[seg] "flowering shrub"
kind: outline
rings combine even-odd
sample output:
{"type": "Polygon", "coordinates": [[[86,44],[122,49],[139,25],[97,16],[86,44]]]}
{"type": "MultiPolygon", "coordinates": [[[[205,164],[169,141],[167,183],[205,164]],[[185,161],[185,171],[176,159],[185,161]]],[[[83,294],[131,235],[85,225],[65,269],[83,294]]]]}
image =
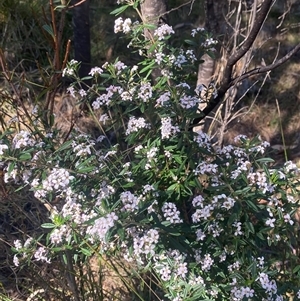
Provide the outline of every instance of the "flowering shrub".
{"type": "Polygon", "coordinates": [[[79,63],[72,60],[62,74],[74,78],[74,85],[68,88],[69,93],[88,105],[94,117],[100,111],[99,125],[105,131],[97,139],[74,132],[67,141],[60,143],[56,131],[39,134],[34,131],[6,132],[1,134],[0,155],[1,163],[5,170],[5,181],[25,184],[33,190],[36,198],[51,207],[50,221],[41,226],[48,230],[45,238],[32,238],[24,242],[15,241],[15,251],[14,264],[18,266],[28,261],[50,262],[67,250],[72,252],[74,259],[79,256],[113,256],[119,253],[141,273],[151,272],[164,299],[176,301],[183,300],[287,300],[291,295],[299,299],[300,267],[297,211],[299,207],[298,185],[299,169],[290,161],[280,168],[272,167],[272,160],[264,157],[268,144],[257,138],[251,139],[241,136],[236,138],[235,144],[217,148],[205,133],[193,131],[191,126],[193,119],[199,116],[198,105],[205,100],[200,97],[203,86],[192,88],[195,61],[205,52],[210,50],[215,43],[203,29],[193,29],[190,39],[182,49],[173,49],[167,42],[175,31],[170,26],[164,25],[154,31],[153,40],[144,40],[143,35],[144,25],[127,19],[118,18],[115,25],[115,32],[121,31],[131,36],[129,47],[137,47],[142,62],[137,66],[128,66],[119,61],[92,68],[90,74],[94,84],[86,90],[78,88],[81,80],[76,76],[79,63]],[[161,76],[151,81],[151,72],[159,67],[161,76]],[[53,200],[58,200],[59,206],[52,206],[53,200]]]}

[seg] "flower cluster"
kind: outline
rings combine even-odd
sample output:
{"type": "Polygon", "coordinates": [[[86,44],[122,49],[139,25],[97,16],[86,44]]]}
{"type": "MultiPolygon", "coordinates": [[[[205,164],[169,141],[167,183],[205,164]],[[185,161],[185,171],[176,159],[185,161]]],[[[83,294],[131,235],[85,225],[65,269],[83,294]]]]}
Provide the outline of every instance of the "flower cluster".
{"type": "Polygon", "coordinates": [[[157,28],[154,32],[154,37],[155,35],[158,39],[159,40],[163,40],[165,37],[175,33],[172,27],[166,24],[163,25],[157,28]]]}
{"type": "Polygon", "coordinates": [[[146,129],[150,128],[150,123],[149,125],[143,117],[135,118],[137,117],[130,117],[129,121],[128,122],[127,130],[126,131],[126,135],[129,135],[131,133],[140,131],[138,130],[140,129],[146,129]]]}
{"type": "Polygon", "coordinates": [[[14,136],[13,141],[13,146],[16,150],[17,149],[28,147],[35,145],[35,140],[29,132],[25,131],[22,130],[14,136]]]}
{"type": "Polygon", "coordinates": [[[118,217],[113,211],[105,216],[96,219],[93,225],[88,227],[86,233],[88,235],[90,242],[99,241],[103,243],[107,243],[106,238],[108,233],[110,229],[114,227],[117,220],[118,220],[118,217]]]}
{"type": "Polygon", "coordinates": [[[129,212],[133,212],[137,210],[138,208],[139,200],[140,202],[139,198],[134,195],[129,191],[125,191],[120,194],[120,198],[123,205],[122,211],[123,210],[129,212]]]}
{"type": "Polygon", "coordinates": [[[62,191],[68,187],[69,187],[70,182],[74,179],[74,176],[71,176],[69,172],[65,169],[61,168],[54,168],[49,174],[47,178],[42,182],[42,187],[45,191],[49,192],[54,191],[62,191]]]}
{"type": "Polygon", "coordinates": [[[182,223],[183,222],[181,218],[180,217],[180,213],[177,209],[175,204],[173,203],[167,202],[163,205],[162,210],[164,218],[172,224],[182,223]]]}
{"type": "Polygon", "coordinates": [[[161,135],[162,139],[168,139],[172,136],[176,134],[178,132],[180,132],[180,130],[178,126],[174,126],[172,125],[172,121],[170,117],[166,117],[161,119],[162,126],[161,127],[161,135]]]}
{"type": "Polygon", "coordinates": [[[119,18],[115,20],[114,31],[115,33],[122,32],[126,34],[130,32],[131,30],[131,28],[132,22],[130,18],[128,18],[124,20],[122,19],[124,18],[120,17],[119,18]]]}
{"type": "Polygon", "coordinates": [[[76,75],[75,71],[79,64],[80,63],[76,60],[72,59],[69,63],[68,61],[67,67],[63,70],[62,75],[64,77],[68,76],[71,77],[76,75]]]}
{"type": "Polygon", "coordinates": [[[8,150],[8,146],[4,144],[0,144],[0,156],[3,155],[5,150],[8,150]]]}
{"type": "MultiPolygon", "coordinates": [[[[63,71],[63,75],[75,77],[76,83],[69,88],[69,93],[83,102],[92,100],[91,114],[99,123],[100,136],[96,140],[73,131],[66,139],[56,139],[54,131],[44,130],[45,142],[40,140],[35,132],[24,131],[1,138],[0,154],[5,173],[4,180],[17,179],[30,186],[37,198],[51,207],[50,221],[41,226],[48,229],[44,243],[16,241],[14,263],[19,266],[24,259],[49,262],[66,249],[70,249],[76,258],[78,254],[88,256],[100,253],[108,257],[120,254],[140,273],[149,272],[156,273],[157,287],[167,300],[281,300],[286,292],[297,294],[298,290],[292,285],[299,282],[297,251],[299,247],[295,234],[299,225],[296,214],[299,207],[299,168],[291,161],[275,169],[265,157],[268,149],[268,142],[239,136],[234,144],[216,147],[213,140],[205,133],[192,131],[193,120],[199,116],[198,105],[218,95],[213,82],[207,87],[200,85],[194,89],[195,84],[189,80],[192,68],[197,59],[196,54],[211,48],[217,43],[199,28],[192,30],[192,36],[201,37],[200,50],[184,49],[175,50],[165,42],[175,30],[165,24],[156,29],[150,40],[145,39],[143,26],[133,26],[130,19],[118,18],[115,23],[115,31],[132,34],[131,46],[138,48],[143,61],[131,67],[118,60],[89,70],[93,85],[85,90],[81,89],[77,78],[78,62],[72,60],[63,71]],[[149,78],[159,65],[161,72],[152,84],[149,78]],[[57,208],[51,205],[55,197],[58,202],[57,208]],[[294,253],[287,258],[283,255],[294,253]]],[[[125,1],[130,6],[133,1],[125,1]]]]}

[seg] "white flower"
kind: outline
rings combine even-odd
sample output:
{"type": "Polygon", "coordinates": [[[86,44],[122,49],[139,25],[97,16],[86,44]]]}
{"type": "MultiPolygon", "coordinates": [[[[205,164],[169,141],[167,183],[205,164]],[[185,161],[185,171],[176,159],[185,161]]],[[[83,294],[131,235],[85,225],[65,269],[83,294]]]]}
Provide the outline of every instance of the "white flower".
{"type": "Polygon", "coordinates": [[[167,202],[163,205],[162,210],[163,214],[167,221],[170,221],[172,224],[181,223],[183,222],[181,218],[180,217],[180,213],[177,209],[175,204],[170,202],[167,202]]]}
{"type": "Polygon", "coordinates": [[[75,143],[71,146],[73,146],[73,151],[76,155],[76,156],[81,157],[88,156],[86,155],[91,155],[91,148],[93,147],[94,143],[87,144],[85,143],[81,143],[77,145],[75,143]]]}
{"type": "Polygon", "coordinates": [[[103,115],[102,113],[99,119],[99,121],[105,125],[107,122],[108,121],[110,120],[109,115],[108,117],[107,113],[104,113],[103,115]]]}
{"type": "Polygon", "coordinates": [[[188,271],[187,267],[187,263],[185,262],[181,263],[179,263],[177,269],[176,274],[177,272],[177,276],[179,276],[183,278],[185,278],[186,275],[188,271]]]}
{"type": "Polygon", "coordinates": [[[180,98],[180,101],[179,101],[182,108],[187,109],[193,108],[194,107],[198,105],[199,101],[199,99],[195,97],[184,95],[180,98]]]}
{"type": "Polygon", "coordinates": [[[131,28],[132,22],[130,18],[128,18],[124,20],[123,25],[123,33],[125,33],[125,34],[130,32],[131,30],[131,28]]]}
{"type": "Polygon", "coordinates": [[[290,223],[290,225],[293,225],[294,223],[293,219],[292,221],[290,215],[291,214],[286,214],[283,216],[285,223],[290,223]]]}
{"type": "Polygon", "coordinates": [[[122,32],[123,28],[123,21],[122,17],[119,17],[119,18],[115,20],[114,27],[114,33],[122,32]]]}
{"type": "Polygon", "coordinates": [[[139,90],[138,97],[144,101],[142,102],[147,102],[152,96],[152,88],[150,83],[148,82],[144,83],[142,83],[139,90]]]}
{"type": "Polygon", "coordinates": [[[47,257],[48,253],[44,247],[40,247],[35,251],[34,256],[34,258],[38,261],[43,261],[47,263],[50,263],[50,259],[47,257]]]}
{"type": "Polygon", "coordinates": [[[120,75],[122,71],[123,70],[127,68],[127,67],[123,62],[119,61],[115,63],[114,66],[117,71],[117,75],[120,75]]]}
{"type": "Polygon", "coordinates": [[[4,154],[4,150],[7,150],[8,148],[8,146],[4,144],[0,144],[0,155],[3,155],[4,154]]]}
{"type": "Polygon", "coordinates": [[[103,72],[103,70],[99,67],[94,67],[90,70],[89,75],[93,76],[102,74],[103,72]]]}
{"type": "Polygon", "coordinates": [[[126,135],[130,135],[128,134],[139,131],[139,129],[148,128],[150,128],[150,124],[146,123],[146,120],[142,117],[137,118],[135,117],[130,117],[129,121],[128,122],[127,130],[126,131],[126,135]]]}
{"type": "Polygon", "coordinates": [[[195,29],[192,29],[191,34],[192,37],[196,37],[195,36],[198,32],[202,32],[206,30],[205,29],[200,27],[199,27],[195,29]]]}
{"type": "Polygon", "coordinates": [[[155,30],[154,35],[158,37],[158,40],[162,40],[167,36],[175,33],[172,27],[166,24],[165,24],[161,26],[155,30]]]}
{"type": "Polygon", "coordinates": [[[23,147],[32,146],[36,143],[35,142],[33,138],[31,138],[31,134],[29,132],[22,130],[18,133],[17,133],[13,139],[13,145],[15,149],[19,149],[23,147]]]}
{"type": "Polygon", "coordinates": [[[235,204],[235,200],[229,197],[228,196],[226,200],[221,207],[227,209],[227,210],[231,209],[234,205],[235,204]]]}
{"type": "Polygon", "coordinates": [[[58,245],[65,240],[66,241],[67,241],[71,234],[71,229],[66,226],[68,225],[63,225],[59,228],[57,228],[52,231],[50,235],[50,240],[52,244],[58,245]]]}
{"type": "Polygon", "coordinates": [[[217,173],[218,167],[218,165],[217,164],[213,164],[204,162],[200,162],[194,171],[195,175],[204,174],[213,174],[217,173]]]}
{"type": "Polygon", "coordinates": [[[16,267],[20,266],[19,265],[19,260],[16,254],[15,254],[13,258],[13,262],[16,267]]]}
{"type": "Polygon", "coordinates": [[[284,168],[285,169],[287,173],[295,171],[298,172],[299,170],[299,169],[296,164],[291,161],[287,161],[286,163],[285,161],[284,168]]]}
{"type": "Polygon", "coordinates": [[[276,220],[275,218],[270,218],[266,220],[265,224],[270,227],[274,228],[275,226],[275,224],[274,224],[276,220]]]}
{"type": "Polygon", "coordinates": [[[91,240],[92,242],[94,238],[99,240],[103,242],[105,242],[106,235],[111,228],[115,225],[115,221],[119,220],[118,219],[117,215],[113,212],[112,212],[103,217],[101,217],[95,221],[93,226],[88,227],[87,232],[87,234],[91,235],[90,241],[91,240]]]}
{"type": "Polygon", "coordinates": [[[154,256],[155,254],[155,247],[158,242],[159,236],[159,232],[155,229],[151,229],[148,231],[141,237],[138,236],[134,237],[133,246],[135,256],[139,259],[142,254],[144,254],[150,256],[154,256]]]}
{"type": "Polygon", "coordinates": [[[257,260],[258,261],[257,266],[261,268],[263,268],[264,264],[264,257],[262,256],[263,257],[258,257],[257,260]]]}
{"type": "Polygon", "coordinates": [[[199,207],[203,208],[204,204],[203,205],[204,200],[203,196],[199,195],[195,197],[194,197],[192,201],[193,208],[194,207],[199,207]]]}
{"type": "Polygon", "coordinates": [[[15,240],[14,243],[15,249],[18,251],[23,247],[22,244],[20,240],[15,240]]]}
{"type": "Polygon", "coordinates": [[[67,64],[67,65],[66,69],[65,67],[62,73],[62,77],[68,76],[72,76],[75,75],[75,70],[76,66],[78,63],[78,61],[73,59],[67,64]]]}
{"type": "Polygon", "coordinates": [[[75,97],[76,90],[75,89],[73,86],[71,86],[67,88],[67,92],[70,93],[71,96],[74,97],[75,97]]]}
{"type": "Polygon", "coordinates": [[[242,235],[243,235],[243,232],[241,230],[242,223],[240,222],[236,222],[238,221],[234,222],[232,226],[236,228],[236,230],[234,234],[235,236],[242,235]]]}
{"type": "Polygon", "coordinates": [[[196,237],[197,235],[196,241],[203,241],[205,239],[206,235],[202,229],[198,229],[196,232],[196,237]]]}
{"type": "Polygon", "coordinates": [[[161,119],[162,124],[161,129],[161,135],[162,139],[167,139],[174,135],[178,132],[180,132],[179,127],[177,126],[172,126],[171,122],[171,118],[170,117],[166,117],[161,119]]]}
{"type": "Polygon", "coordinates": [[[202,258],[201,262],[202,266],[201,267],[203,271],[207,271],[206,272],[210,270],[212,265],[213,265],[214,261],[211,257],[211,255],[209,254],[205,254],[204,258],[202,258]]]}
{"type": "Polygon", "coordinates": [[[181,68],[184,63],[187,63],[187,59],[185,55],[183,54],[179,54],[176,58],[174,62],[174,65],[179,68],[181,68]]]}
{"type": "Polygon", "coordinates": [[[160,96],[156,101],[156,107],[158,107],[165,106],[169,101],[171,96],[170,92],[166,92],[160,96]]]}
{"type": "Polygon", "coordinates": [[[163,60],[164,56],[165,57],[164,53],[160,52],[156,52],[155,55],[155,60],[158,65],[160,65],[163,60]]]}
{"type": "Polygon", "coordinates": [[[140,199],[133,194],[129,191],[124,191],[126,192],[122,192],[120,196],[120,199],[123,204],[123,208],[122,209],[123,211],[132,212],[136,211],[138,208],[138,206],[140,199]]]}
{"type": "Polygon", "coordinates": [[[119,17],[119,18],[115,20],[114,29],[114,31],[115,33],[122,32],[126,34],[126,33],[130,32],[131,28],[132,22],[130,18],[128,18],[123,21],[122,17],[119,17]]]}
{"type": "Polygon", "coordinates": [[[269,276],[265,273],[261,272],[260,274],[259,272],[259,278],[256,280],[259,280],[263,289],[265,289],[267,293],[271,293],[276,294],[277,292],[277,285],[275,281],[276,280],[269,280],[269,276]]]}
{"type": "Polygon", "coordinates": [[[49,192],[55,190],[62,190],[66,189],[74,178],[75,177],[71,176],[67,170],[62,168],[54,168],[43,182],[42,184],[44,189],[49,192]]]}
{"type": "Polygon", "coordinates": [[[161,275],[162,280],[165,281],[166,281],[170,280],[171,276],[171,271],[169,267],[167,266],[164,267],[159,271],[161,275]]]}

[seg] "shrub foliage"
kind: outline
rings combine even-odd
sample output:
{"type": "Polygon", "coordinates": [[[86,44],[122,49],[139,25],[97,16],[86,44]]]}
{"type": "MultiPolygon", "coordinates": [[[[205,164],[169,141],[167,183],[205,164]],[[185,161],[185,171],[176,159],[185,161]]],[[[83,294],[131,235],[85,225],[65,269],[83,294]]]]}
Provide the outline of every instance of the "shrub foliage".
{"type": "MultiPolygon", "coordinates": [[[[46,230],[43,237],[32,237],[25,241],[15,241],[14,265],[20,266],[26,263],[51,262],[62,256],[66,265],[79,263],[89,265],[89,257],[112,258],[121,255],[125,263],[141,275],[151,275],[155,284],[151,289],[152,298],[176,301],[211,300],[286,300],[291,296],[300,299],[299,283],[300,273],[298,220],[299,196],[298,185],[299,170],[295,164],[288,162],[282,167],[274,167],[273,161],[265,156],[268,144],[257,137],[251,140],[239,135],[234,144],[216,148],[208,135],[192,128],[193,120],[201,115],[197,105],[217,96],[213,86],[210,90],[203,86],[193,87],[197,64],[204,53],[211,52],[215,42],[202,28],[192,29],[190,40],[185,41],[181,48],[172,48],[168,42],[174,32],[171,26],[163,25],[156,29],[151,40],[144,39],[146,25],[119,17],[115,24],[115,33],[124,32],[129,39],[128,50],[139,56],[140,62],[137,66],[128,66],[118,60],[91,69],[89,79],[94,83],[87,88],[77,74],[80,63],[72,60],[63,71],[63,76],[74,78],[74,84],[68,88],[68,93],[86,105],[102,131],[102,135],[95,139],[74,129],[64,140],[56,129],[44,129],[41,117],[44,113],[37,107],[32,114],[32,123],[18,131],[7,130],[1,133],[0,157],[5,173],[5,181],[29,187],[37,198],[49,209],[49,222],[40,226],[46,230]],[[152,79],[153,70],[159,70],[159,76],[152,79]]],[[[148,300],[139,292],[141,288],[131,288],[141,300],[148,300]]],[[[114,14],[121,14],[130,4],[115,9],[114,14]]]]}

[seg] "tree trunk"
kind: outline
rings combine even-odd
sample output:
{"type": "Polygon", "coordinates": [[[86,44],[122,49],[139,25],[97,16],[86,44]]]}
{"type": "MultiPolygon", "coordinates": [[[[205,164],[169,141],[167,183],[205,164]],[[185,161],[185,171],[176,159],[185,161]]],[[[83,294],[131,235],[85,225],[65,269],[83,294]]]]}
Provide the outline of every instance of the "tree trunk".
{"type": "MultiPolygon", "coordinates": [[[[167,23],[167,17],[165,13],[167,12],[167,1],[165,0],[144,0],[141,4],[141,10],[144,24],[150,24],[155,25],[156,28],[165,23],[167,23]]],[[[154,69],[151,75],[154,82],[161,76],[161,70],[159,69],[154,69]]],[[[145,29],[144,34],[145,32],[145,37],[150,40],[152,40],[155,29],[151,30],[147,29],[145,29]]]]}
{"type": "MultiPolygon", "coordinates": [[[[167,1],[165,0],[144,0],[141,4],[141,10],[143,18],[143,22],[147,24],[152,24],[156,26],[157,27],[162,24],[167,23],[167,19],[166,21],[167,16],[165,14],[167,11],[167,1]]],[[[146,30],[145,32],[145,36],[149,39],[153,36],[154,30],[146,30]]]]}
{"type": "MultiPolygon", "coordinates": [[[[209,0],[204,0],[205,20],[205,29],[215,37],[221,34],[223,35],[223,38],[225,38],[226,32],[225,11],[227,4],[226,0],[221,1],[209,0]]],[[[205,53],[201,58],[204,62],[200,64],[198,68],[197,81],[197,86],[204,85],[208,88],[210,83],[214,80],[215,74],[216,61],[212,57],[205,53]]],[[[199,131],[201,130],[207,132],[211,121],[206,120],[204,124],[194,127],[194,131],[199,131]]],[[[199,105],[199,110],[203,111],[208,104],[204,102],[199,105]]],[[[204,96],[205,93],[204,89],[201,96],[204,96]]],[[[218,49],[216,53],[220,53],[220,49],[218,49]]]]}
{"type": "Polygon", "coordinates": [[[82,77],[87,76],[91,68],[91,56],[90,33],[89,8],[90,0],[87,0],[76,6],[76,4],[80,2],[80,0],[72,0],[70,5],[74,6],[72,9],[73,17],[72,21],[73,25],[73,30],[74,36],[73,40],[74,50],[74,59],[82,63],[79,70],[79,76],[82,77]]]}

